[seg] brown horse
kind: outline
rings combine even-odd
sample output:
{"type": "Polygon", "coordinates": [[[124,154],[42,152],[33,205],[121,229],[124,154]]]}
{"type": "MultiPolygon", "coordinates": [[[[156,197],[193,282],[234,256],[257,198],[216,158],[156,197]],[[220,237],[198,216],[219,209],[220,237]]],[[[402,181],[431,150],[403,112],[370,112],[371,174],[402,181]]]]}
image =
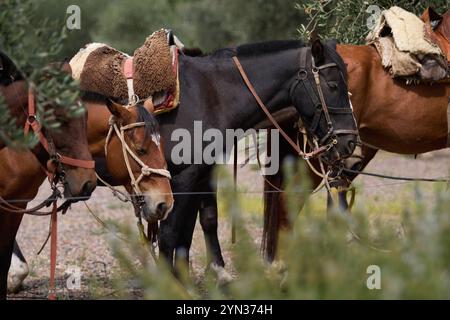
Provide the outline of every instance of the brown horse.
{"type": "MultiPolygon", "coordinates": [[[[121,127],[132,126],[137,123],[145,123],[145,126],[135,127],[128,131],[124,136],[126,142],[147,168],[155,168],[159,170],[165,170],[167,166],[163,153],[163,147],[159,137],[159,130],[155,118],[141,104],[128,108],[117,104],[104,97],[90,93],[83,96],[83,101],[88,111],[88,137],[89,149],[99,167],[106,167],[107,171],[98,172],[103,179],[114,186],[123,185],[135,200],[137,195],[133,193],[132,180],[125,161],[125,156],[129,157],[129,162],[134,178],[138,180],[143,168],[130,155],[124,155],[121,141],[117,135],[113,135],[106,145],[106,142],[111,123],[111,115],[121,127]]],[[[142,210],[136,210],[145,220],[165,219],[170,212],[174,204],[169,177],[153,173],[143,177],[139,183],[141,193],[145,201],[145,205],[142,210]]],[[[10,291],[17,291],[28,273],[28,267],[17,243],[14,248],[13,264],[10,270],[8,285],[10,291]]],[[[21,172],[34,176],[31,184],[31,180],[28,189],[29,194],[27,199],[32,199],[36,194],[39,187],[45,179],[45,174],[36,161],[18,160],[13,157],[12,162],[21,163],[21,172]]],[[[12,169],[9,165],[8,170],[12,169]]]]}
{"type": "MultiPolygon", "coordinates": [[[[36,177],[34,173],[38,170],[42,172],[41,166],[48,170],[53,170],[60,175],[64,172],[64,194],[68,197],[78,197],[89,198],[96,185],[96,179],[94,170],[88,167],[80,167],[63,163],[62,157],[72,157],[72,160],[78,160],[88,163],[92,158],[88,148],[86,130],[87,119],[86,114],[76,118],[68,118],[62,109],[49,106],[45,108],[53,108],[55,116],[62,124],[64,135],[57,129],[46,128],[42,129],[42,136],[51,148],[47,148],[40,142],[32,151],[36,158],[29,152],[16,152],[7,148],[0,151],[0,174],[2,178],[0,182],[0,195],[7,201],[13,199],[31,199],[35,194],[31,189],[36,183],[36,177]],[[50,164],[50,153],[61,155],[59,163],[56,167],[50,164]],[[22,164],[33,162],[36,170],[32,171],[24,170],[22,164]]],[[[2,209],[0,215],[0,299],[6,299],[7,281],[7,276],[12,254],[15,237],[22,218],[22,214],[11,213],[2,209]]],[[[25,110],[21,108],[27,106],[28,96],[28,86],[24,80],[17,80],[13,77],[11,83],[1,82],[2,94],[7,94],[5,100],[9,109],[14,110],[13,114],[17,114],[22,120],[25,110]],[[16,113],[15,109],[20,109],[21,113],[16,113]]],[[[26,202],[12,203],[15,207],[26,208],[26,202]]],[[[6,78],[2,71],[2,80],[6,78]]]]}
{"type": "MultiPolygon", "coordinates": [[[[337,49],[347,65],[349,77],[349,89],[352,94],[352,102],[362,144],[362,161],[354,164],[354,169],[363,170],[373,158],[379,149],[401,154],[418,154],[448,147],[449,132],[448,123],[448,116],[450,85],[444,83],[409,85],[398,79],[392,79],[382,66],[379,56],[374,47],[370,46],[339,45],[337,49]]],[[[265,193],[264,198],[264,208],[265,222],[264,229],[263,250],[270,261],[275,257],[279,229],[290,229],[290,224],[285,207],[282,194],[265,193]]],[[[284,128],[290,131],[291,136],[296,137],[299,130],[293,129],[296,117],[289,117],[284,116],[284,128]]],[[[267,177],[270,182],[277,187],[282,187],[282,171],[276,175],[267,177]]],[[[280,146],[280,160],[293,152],[286,146],[280,146]]],[[[320,183],[321,179],[310,171],[310,176],[314,187],[320,183]]],[[[339,196],[342,208],[347,209],[345,192],[341,192],[339,196]]],[[[265,182],[265,190],[273,190],[272,186],[265,182]]],[[[352,180],[357,176],[349,174],[348,179],[352,180]]],[[[312,162],[317,168],[317,163],[312,162]]]]}

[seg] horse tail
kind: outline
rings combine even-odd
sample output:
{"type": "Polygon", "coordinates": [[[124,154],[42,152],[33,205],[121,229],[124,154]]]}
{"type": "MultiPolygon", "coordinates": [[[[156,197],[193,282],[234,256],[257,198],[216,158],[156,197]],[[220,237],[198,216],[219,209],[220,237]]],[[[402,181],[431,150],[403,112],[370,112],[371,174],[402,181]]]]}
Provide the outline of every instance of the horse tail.
{"type": "Polygon", "coordinates": [[[282,184],[282,174],[280,171],[274,175],[268,176],[265,177],[264,186],[264,223],[261,250],[264,257],[270,262],[274,261],[277,250],[279,231],[282,226],[282,222],[288,213],[284,209],[284,197],[280,191],[282,184]]]}

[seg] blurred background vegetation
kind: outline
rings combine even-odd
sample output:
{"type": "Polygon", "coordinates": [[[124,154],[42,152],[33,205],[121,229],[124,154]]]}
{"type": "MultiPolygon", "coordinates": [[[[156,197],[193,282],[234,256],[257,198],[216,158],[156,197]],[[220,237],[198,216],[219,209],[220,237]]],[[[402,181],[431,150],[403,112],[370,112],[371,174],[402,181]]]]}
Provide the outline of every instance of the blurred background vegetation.
{"type": "MultiPolygon", "coordinates": [[[[308,196],[311,188],[304,179],[298,179],[292,163],[285,163],[289,179],[285,189],[290,215],[296,219],[293,231],[281,235],[279,260],[271,266],[260,257],[246,208],[249,195],[244,193],[235,193],[230,171],[218,166],[217,176],[220,180],[219,197],[221,212],[228,220],[233,215],[237,221],[238,242],[231,247],[232,253],[231,263],[235,272],[235,279],[225,286],[218,286],[211,272],[200,281],[187,272],[186,266],[179,264],[181,276],[176,280],[165,264],[154,265],[148,250],[140,243],[134,228],[118,227],[130,241],[124,242],[115,237],[111,237],[111,248],[120,266],[115,279],[115,297],[134,298],[130,289],[139,288],[145,299],[450,299],[450,196],[445,183],[423,186],[412,184],[407,199],[399,209],[400,213],[395,219],[391,216],[387,219],[382,214],[372,215],[367,202],[373,203],[373,199],[360,199],[352,215],[334,212],[325,217],[324,198],[319,201],[309,201],[299,215],[299,198],[308,196]],[[380,290],[367,288],[372,284],[370,265],[380,267],[380,290]]],[[[304,164],[300,163],[300,172],[304,172],[304,164]]]]}

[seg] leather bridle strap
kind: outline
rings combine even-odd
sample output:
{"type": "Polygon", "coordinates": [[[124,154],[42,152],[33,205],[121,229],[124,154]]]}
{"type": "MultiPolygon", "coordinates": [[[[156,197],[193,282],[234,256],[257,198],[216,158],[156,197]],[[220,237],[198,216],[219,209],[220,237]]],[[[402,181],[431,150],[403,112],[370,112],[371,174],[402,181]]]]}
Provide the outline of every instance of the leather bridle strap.
{"type": "Polygon", "coordinates": [[[246,85],[254,97],[258,104],[272,124],[279,130],[281,134],[285,139],[292,147],[302,158],[307,159],[314,157],[322,152],[326,151],[327,147],[326,146],[320,147],[309,153],[304,153],[300,148],[289,136],[281,127],[278,123],[273,117],[270,112],[260,98],[247,76],[238,58],[234,55],[233,60],[243,79],[246,85]]]}
{"type": "Polygon", "coordinates": [[[86,160],[76,159],[62,155],[61,155],[54,150],[49,149],[54,149],[53,142],[51,148],[47,139],[42,132],[41,126],[36,116],[35,96],[31,85],[29,89],[28,100],[28,115],[24,130],[25,134],[29,133],[30,126],[33,131],[39,138],[40,143],[41,143],[45,150],[49,153],[50,157],[54,157],[58,162],[75,167],[83,168],[88,169],[95,169],[95,161],[90,160],[86,160]]]}
{"type": "Polygon", "coordinates": [[[120,141],[121,142],[123,155],[125,162],[131,181],[132,186],[136,195],[142,195],[139,185],[141,181],[145,176],[149,176],[152,174],[159,175],[169,179],[172,179],[169,171],[165,169],[157,169],[148,167],[131,149],[128,145],[125,139],[125,131],[133,129],[133,128],[145,126],[145,122],[139,122],[123,126],[118,127],[116,119],[114,116],[111,116],[109,123],[110,127],[108,133],[105,143],[105,157],[107,154],[107,147],[112,137],[113,133],[115,133],[120,141]],[[129,158],[130,156],[141,168],[141,172],[138,178],[135,178],[134,174],[132,170],[129,158]]]}

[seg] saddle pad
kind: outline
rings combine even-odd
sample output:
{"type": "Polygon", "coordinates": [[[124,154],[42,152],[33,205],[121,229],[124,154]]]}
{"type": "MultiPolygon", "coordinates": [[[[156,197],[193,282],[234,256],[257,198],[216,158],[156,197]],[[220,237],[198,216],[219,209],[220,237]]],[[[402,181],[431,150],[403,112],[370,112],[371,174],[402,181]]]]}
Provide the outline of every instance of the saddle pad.
{"type": "MultiPolygon", "coordinates": [[[[382,59],[384,67],[388,68],[392,77],[404,77],[421,75],[423,80],[432,80],[430,79],[424,79],[430,64],[430,58],[435,61],[433,67],[438,69],[433,73],[445,77],[447,68],[446,64],[446,60],[440,48],[436,45],[428,38],[424,22],[420,20],[417,16],[399,7],[395,6],[387,10],[383,11],[375,26],[366,39],[367,43],[375,45],[382,59]],[[423,61],[429,61],[426,65],[423,61]]],[[[436,80],[441,78],[431,79],[436,80]]]]}
{"type": "MultiPolygon", "coordinates": [[[[90,43],[82,49],[71,59],[70,64],[73,71],[72,76],[80,82],[80,87],[82,90],[94,92],[123,101],[128,101],[128,96],[127,79],[123,72],[125,60],[130,56],[111,47],[105,44],[99,43],[90,43]]],[[[177,85],[176,73],[173,68],[171,51],[167,39],[166,30],[162,29],[154,33],[146,39],[145,43],[134,52],[133,66],[134,72],[134,93],[142,100],[152,97],[155,93],[162,92],[167,92],[175,96],[177,85]]]]}

